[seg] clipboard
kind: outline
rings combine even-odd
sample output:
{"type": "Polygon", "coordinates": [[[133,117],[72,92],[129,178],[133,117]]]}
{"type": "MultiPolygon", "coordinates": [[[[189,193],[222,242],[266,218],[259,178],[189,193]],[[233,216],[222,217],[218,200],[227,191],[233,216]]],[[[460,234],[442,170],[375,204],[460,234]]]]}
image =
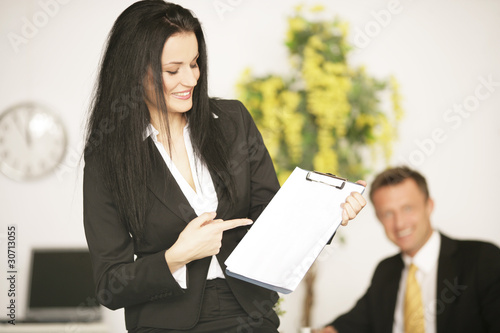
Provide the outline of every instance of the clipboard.
{"type": "Polygon", "coordinates": [[[285,294],[294,291],[309,269],[338,228],[342,221],[342,209],[341,205],[350,194],[355,191],[362,194],[365,188],[361,185],[350,182],[343,178],[328,174],[305,170],[297,167],[292,173],[244,237],[225,261],[227,275],[285,294]]]}

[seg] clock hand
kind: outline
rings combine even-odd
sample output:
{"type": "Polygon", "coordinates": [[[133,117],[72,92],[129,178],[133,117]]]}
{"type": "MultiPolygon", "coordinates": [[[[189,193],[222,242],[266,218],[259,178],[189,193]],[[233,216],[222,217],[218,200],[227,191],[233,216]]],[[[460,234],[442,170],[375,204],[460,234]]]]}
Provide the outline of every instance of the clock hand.
{"type": "Polygon", "coordinates": [[[29,111],[27,112],[23,112],[23,116],[21,117],[20,118],[20,113],[13,116],[12,121],[23,139],[29,148],[31,145],[32,139],[29,127],[31,118],[31,113],[33,113],[29,111]]]}

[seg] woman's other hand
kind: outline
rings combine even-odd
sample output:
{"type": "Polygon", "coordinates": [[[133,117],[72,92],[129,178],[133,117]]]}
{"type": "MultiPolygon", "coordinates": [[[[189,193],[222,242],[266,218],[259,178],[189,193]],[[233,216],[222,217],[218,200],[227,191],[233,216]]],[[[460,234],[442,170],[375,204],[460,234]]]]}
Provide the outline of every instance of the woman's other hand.
{"type": "MultiPolygon", "coordinates": [[[[346,199],[345,203],[343,204],[342,219],[342,226],[346,226],[350,220],[354,219],[366,204],[367,203],[364,197],[360,193],[356,192],[352,192],[346,199]]],[[[367,183],[365,182],[367,181],[359,180],[356,183],[366,187],[367,183]]]]}

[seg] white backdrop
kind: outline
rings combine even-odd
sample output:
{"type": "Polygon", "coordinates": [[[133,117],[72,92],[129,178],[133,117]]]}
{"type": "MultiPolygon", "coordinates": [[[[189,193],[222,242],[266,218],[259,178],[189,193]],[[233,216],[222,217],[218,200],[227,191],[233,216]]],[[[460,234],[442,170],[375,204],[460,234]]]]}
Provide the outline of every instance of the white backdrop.
{"type": "MultiPolygon", "coordinates": [[[[247,65],[257,73],[286,73],[288,69],[286,49],[283,44],[287,27],[286,18],[298,3],[325,4],[329,15],[348,20],[351,26],[351,40],[356,46],[351,59],[353,64],[366,66],[368,73],[381,78],[393,74],[400,81],[406,115],[399,127],[400,137],[394,148],[393,164],[407,163],[421,171],[428,179],[436,205],[433,221],[437,228],[453,237],[483,239],[500,245],[500,232],[498,195],[500,162],[498,146],[500,138],[500,2],[493,0],[460,1],[402,0],[341,1],[237,0],[186,0],[178,2],[196,13],[204,26],[209,54],[211,95],[226,98],[235,98],[234,84],[242,71],[247,65]]],[[[85,246],[82,222],[81,168],[79,164],[85,115],[105,37],[117,17],[133,0],[100,1],[96,0],[0,0],[0,111],[27,99],[47,104],[64,119],[69,135],[69,148],[63,165],[56,173],[35,182],[15,182],[0,174],[0,268],[6,272],[6,242],[7,224],[18,225],[18,318],[22,317],[25,304],[30,248],[38,247],[85,246]],[[13,42],[13,35],[24,38],[13,42]]],[[[340,231],[346,240],[346,244],[333,243],[319,258],[313,321],[315,326],[320,326],[351,307],[366,288],[378,260],[397,251],[387,240],[369,205],[354,222],[340,231]]],[[[303,289],[301,285],[294,293],[284,296],[281,332],[296,333],[299,327],[303,289]]],[[[105,312],[105,319],[113,332],[124,332],[123,311],[105,312]]],[[[0,278],[0,307],[7,306],[6,279],[0,278]]],[[[375,166],[378,172],[383,166],[375,166]]]]}

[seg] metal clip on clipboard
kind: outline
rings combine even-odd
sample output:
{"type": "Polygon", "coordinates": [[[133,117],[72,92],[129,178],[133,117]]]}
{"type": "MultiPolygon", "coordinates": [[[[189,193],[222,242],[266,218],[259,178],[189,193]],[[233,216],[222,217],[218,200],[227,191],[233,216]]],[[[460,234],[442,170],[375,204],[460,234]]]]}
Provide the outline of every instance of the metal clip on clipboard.
{"type": "Polygon", "coordinates": [[[322,183],[327,185],[332,186],[340,190],[344,188],[347,179],[339,177],[336,176],[328,173],[324,173],[313,171],[309,171],[306,176],[306,180],[316,182],[322,183]]]}

